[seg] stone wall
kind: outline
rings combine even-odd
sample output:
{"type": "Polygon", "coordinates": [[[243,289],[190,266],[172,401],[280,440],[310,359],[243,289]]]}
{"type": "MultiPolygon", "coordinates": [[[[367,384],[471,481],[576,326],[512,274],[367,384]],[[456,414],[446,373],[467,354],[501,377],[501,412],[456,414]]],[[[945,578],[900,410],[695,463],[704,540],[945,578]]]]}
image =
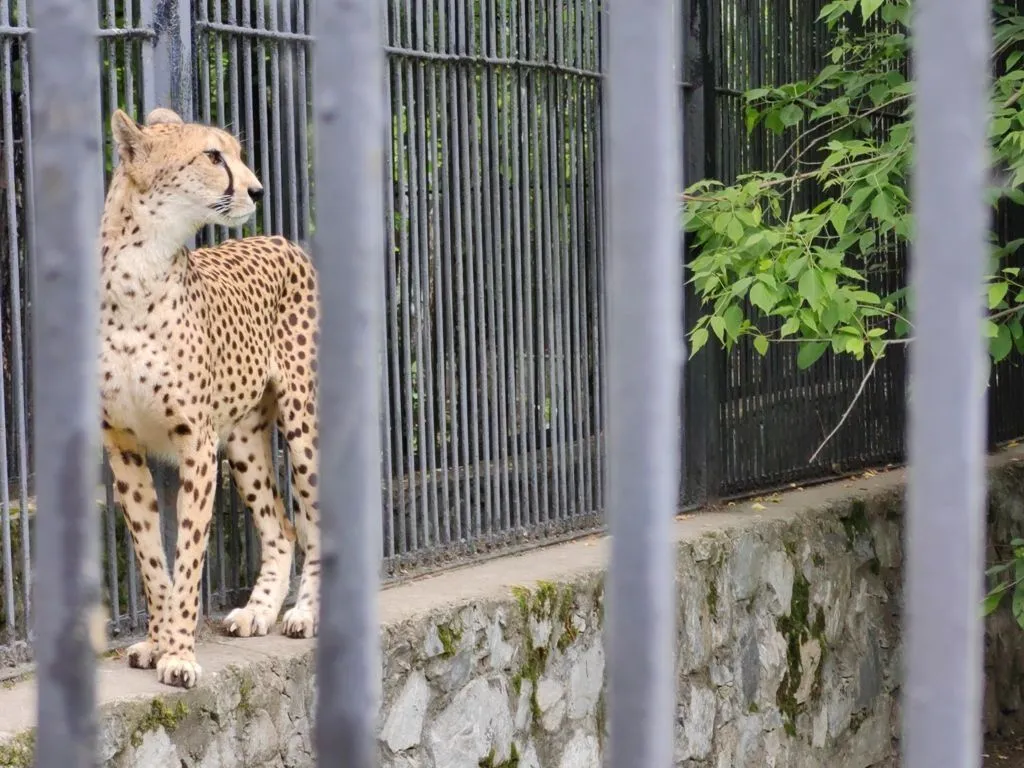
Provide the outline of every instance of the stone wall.
{"type": "MultiPolygon", "coordinates": [[[[820,768],[882,768],[897,765],[902,473],[895,472],[679,519],[675,524],[679,604],[675,765],[684,768],[820,768]]],[[[384,768],[593,768],[600,765],[606,739],[603,571],[608,541],[597,537],[457,570],[382,592],[383,703],[378,716],[380,766],[384,768]]],[[[178,694],[156,683],[151,673],[128,670],[120,660],[104,660],[100,673],[103,759],[108,766],[192,768],[312,766],[311,724],[316,702],[311,643],[273,636],[243,641],[209,637],[199,647],[206,674],[197,690],[178,694]]],[[[990,620],[987,662],[991,674],[986,699],[989,729],[1007,729],[1018,723],[1024,695],[1024,635],[1004,609],[990,620]]],[[[0,766],[28,766],[31,748],[32,681],[28,680],[1,689],[0,766]]],[[[1024,469],[1005,456],[992,476],[992,540],[1018,535],[1024,527],[1024,469]]]]}
{"type": "MultiPolygon", "coordinates": [[[[1018,737],[1024,734],[1024,632],[1013,617],[1009,596],[1005,597],[1001,608],[988,618],[986,628],[985,662],[986,682],[984,715],[987,735],[1003,737],[1018,737]]],[[[991,474],[988,510],[988,534],[987,561],[991,563],[1007,561],[1012,550],[1009,542],[1024,537],[1024,463],[1012,459],[991,474]]]]}

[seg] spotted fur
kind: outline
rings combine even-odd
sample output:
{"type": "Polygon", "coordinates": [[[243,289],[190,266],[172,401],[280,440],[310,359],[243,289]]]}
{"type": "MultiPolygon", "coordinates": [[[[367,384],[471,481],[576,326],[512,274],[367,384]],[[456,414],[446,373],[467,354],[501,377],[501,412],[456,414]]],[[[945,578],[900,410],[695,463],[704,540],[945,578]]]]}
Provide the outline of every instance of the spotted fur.
{"type": "Polygon", "coordinates": [[[317,481],[316,360],[319,297],[316,270],[302,248],[279,237],[249,237],[190,252],[184,244],[204,225],[240,226],[252,216],[264,188],[242,159],[238,140],[218,128],[183,122],[175,112],[157,108],[142,127],[118,109],[110,122],[120,161],[107,194],[99,239],[101,258],[101,394],[103,439],[142,575],[150,619],[147,639],[128,648],[130,666],[156,669],[160,682],[190,688],[203,672],[194,655],[201,577],[213,510],[219,448],[224,448],[237,487],[251,510],[261,541],[261,568],[248,604],[228,614],[224,629],[237,636],[264,635],[276,621],[287,593],[296,535],[305,557],[296,604],[282,618],[285,635],[311,638],[317,632],[320,552],[317,481]],[[169,573],[162,546],[156,495],[146,456],[173,462],[179,469],[177,545],[173,573],[169,573]],[[292,481],[298,502],[294,530],[285,511],[272,471],[271,430],[275,423],[286,439],[292,461],[292,481]]]}

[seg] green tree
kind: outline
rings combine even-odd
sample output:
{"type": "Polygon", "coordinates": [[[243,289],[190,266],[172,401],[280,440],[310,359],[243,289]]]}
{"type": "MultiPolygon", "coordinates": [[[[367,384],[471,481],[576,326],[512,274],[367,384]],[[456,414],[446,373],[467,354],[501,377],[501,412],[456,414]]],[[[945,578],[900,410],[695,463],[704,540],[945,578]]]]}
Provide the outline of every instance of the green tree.
{"type": "MultiPolygon", "coordinates": [[[[914,228],[907,195],[913,149],[913,84],[908,78],[910,0],[836,0],[825,5],[818,17],[832,37],[826,65],[810,79],[750,90],[744,94],[747,133],[758,129],[790,140],[772,168],[741,175],[732,183],[704,179],[684,191],[684,224],[699,252],[688,267],[703,310],[689,333],[693,354],[714,338],[728,349],[746,336],[763,356],[773,343],[798,343],[797,366],[809,368],[828,350],[871,362],[865,380],[890,345],[913,342],[913,297],[903,285],[886,290],[878,275],[899,266],[914,228]]],[[[988,192],[992,207],[1024,205],[1024,107],[1024,69],[1019,66],[1024,50],[1024,19],[1015,6],[994,4],[994,50],[989,137],[994,171],[988,192]]],[[[1024,281],[1017,256],[1024,238],[1001,243],[993,226],[990,242],[990,267],[983,290],[988,312],[985,328],[993,363],[1024,351],[1024,281]]],[[[1024,628],[1024,539],[1010,542],[1011,556],[986,572],[994,580],[983,609],[991,613],[1009,593],[1015,618],[1024,628]]]]}
{"type": "MultiPolygon", "coordinates": [[[[747,131],[761,125],[773,134],[797,133],[772,168],[742,175],[732,185],[704,179],[685,190],[684,223],[701,252],[690,264],[690,275],[705,309],[689,333],[694,353],[714,336],[727,348],[748,334],[762,356],[774,341],[800,344],[798,365],[809,368],[827,349],[861,359],[881,357],[889,344],[911,342],[910,296],[904,288],[882,292],[871,290],[871,273],[888,268],[913,231],[908,205],[909,168],[913,149],[912,84],[907,78],[909,0],[837,0],[825,6],[820,16],[833,38],[827,64],[814,78],[745,92],[747,131]],[[807,186],[814,188],[813,205],[803,205],[807,186]]],[[[1024,178],[1024,118],[1021,114],[1024,70],[1019,68],[1024,21],[1014,7],[995,6],[995,54],[990,133],[994,165],[1007,171],[994,178],[990,195],[993,206],[1006,197],[1014,204],[1024,203],[1024,192],[1016,188],[1024,178]]],[[[990,312],[987,327],[992,358],[998,363],[1015,348],[1024,352],[1024,288],[1019,269],[1008,262],[1024,240],[998,243],[993,233],[991,270],[985,289],[990,312]]]]}

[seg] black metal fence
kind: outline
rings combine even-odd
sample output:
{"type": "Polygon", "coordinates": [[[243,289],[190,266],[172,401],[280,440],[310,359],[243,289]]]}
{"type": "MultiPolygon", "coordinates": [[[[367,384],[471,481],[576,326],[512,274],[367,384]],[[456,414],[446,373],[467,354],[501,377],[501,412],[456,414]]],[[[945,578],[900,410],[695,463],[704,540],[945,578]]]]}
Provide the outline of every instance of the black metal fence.
{"type": "MultiPolygon", "coordinates": [[[[385,144],[385,332],[382,403],[383,553],[387,577],[599,527],[605,510],[604,405],[605,194],[603,188],[603,12],[596,0],[428,0],[417,4],[388,0],[385,22],[386,92],[391,114],[385,144]]],[[[153,106],[169,104],[186,116],[227,127],[241,137],[246,156],[268,189],[257,219],[243,231],[203,231],[200,244],[251,232],[272,232],[308,242],[314,227],[310,0],[98,0],[104,121],[117,105],[140,119],[153,106]]],[[[903,459],[905,358],[892,348],[839,431],[812,464],[807,460],[842,417],[865,375],[864,364],[827,355],[808,371],[797,371],[795,349],[773,349],[763,358],[744,342],[728,354],[706,347],[687,367],[683,396],[687,428],[682,505],[696,506],[728,495],[826,477],[861,466],[903,459]]],[[[0,384],[0,621],[8,648],[23,656],[31,618],[31,537],[33,510],[31,363],[27,341],[32,304],[28,275],[33,229],[28,0],[0,0],[0,237],[4,254],[0,278],[0,328],[3,362],[0,384]]],[[[770,163],[792,137],[745,132],[741,91],[817,72],[829,41],[817,18],[821,0],[684,0],[680,28],[687,42],[678,70],[685,127],[685,179],[728,178],[770,163]]],[[[207,611],[220,611],[244,602],[258,569],[256,530],[224,471],[202,590],[207,611]]],[[[96,487],[104,541],[104,573],[115,635],[144,627],[143,602],[131,545],[107,484],[96,487]]],[[[1024,435],[1020,364],[1012,359],[996,368],[991,387],[992,440],[1024,435]]],[[[164,539],[173,553],[172,476],[158,471],[163,483],[164,539]]],[[[890,267],[872,277],[892,289],[904,281],[903,254],[893,251],[890,267]]],[[[275,444],[281,488],[288,489],[287,456],[275,444]]],[[[1001,232],[1016,232],[1020,223],[1001,213],[1001,232]]],[[[115,158],[107,144],[105,175],[108,179],[115,158]]]]}

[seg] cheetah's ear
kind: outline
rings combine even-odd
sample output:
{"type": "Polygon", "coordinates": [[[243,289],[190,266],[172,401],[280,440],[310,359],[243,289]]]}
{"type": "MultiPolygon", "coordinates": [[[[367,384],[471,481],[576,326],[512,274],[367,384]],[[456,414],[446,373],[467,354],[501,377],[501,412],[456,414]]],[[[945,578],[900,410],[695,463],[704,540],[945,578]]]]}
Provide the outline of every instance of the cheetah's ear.
{"type": "Polygon", "coordinates": [[[134,161],[144,152],[146,145],[146,138],[141,127],[126,113],[120,109],[116,109],[111,118],[111,131],[121,160],[129,163],[134,161]]]}
{"type": "Polygon", "coordinates": [[[148,114],[145,121],[147,126],[151,126],[159,124],[183,124],[183,120],[177,113],[170,109],[162,107],[157,107],[148,114]]]}

